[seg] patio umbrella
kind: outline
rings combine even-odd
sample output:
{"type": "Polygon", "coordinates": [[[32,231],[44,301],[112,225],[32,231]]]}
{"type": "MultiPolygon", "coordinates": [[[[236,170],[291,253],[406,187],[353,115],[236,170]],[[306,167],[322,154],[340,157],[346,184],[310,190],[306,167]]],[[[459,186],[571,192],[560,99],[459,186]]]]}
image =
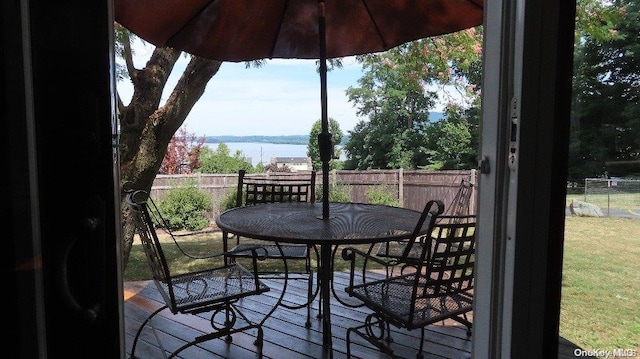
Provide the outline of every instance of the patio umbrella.
{"type": "Polygon", "coordinates": [[[223,61],[237,62],[277,58],[318,59],[320,67],[321,111],[321,132],[318,137],[319,149],[322,162],[323,206],[322,219],[329,219],[328,192],[329,164],[332,154],[332,138],[328,130],[326,78],[326,59],[385,51],[401,44],[422,38],[450,33],[483,24],[483,0],[115,0],[115,20],[143,39],[157,46],[168,46],[202,57],[223,61]]]}

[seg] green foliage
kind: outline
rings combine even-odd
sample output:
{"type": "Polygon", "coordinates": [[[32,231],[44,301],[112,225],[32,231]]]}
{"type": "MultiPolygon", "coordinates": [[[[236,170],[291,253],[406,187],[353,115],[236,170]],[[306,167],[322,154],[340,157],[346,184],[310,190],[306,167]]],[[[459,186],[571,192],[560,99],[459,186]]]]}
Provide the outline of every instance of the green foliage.
{"type": "MultiPolygon", "coordinates": [[[[335,160],[331,160],[329,164],[330,168],[330,170],[340,170],[344,169],[345,165],[345,161],[334,159],[335,160]]],[[[337,151],[337,152],[341,152],[338,148],[337,151]]]]}
{"type": "Polygon", "coordinates": [[[220,173],[224,174],[229,173],[236,173],[243,168],[248,173],[253,173],[257,171],[241,152],[238,150],[232,155],[228,146],[223,143],[219,143],[215,151],[205,146],[200,153],[199,158],[201,165],[198,171],[202,173],[220,173]]]}
{"type": "Polygon", "coordinates": [[[234,189],[221,198],[219,202],[219,208],[221,212],[225,211],[229,209],[234,208],[236,207],[237,199],[237,189],[234,189]]]}
{"type": "Polygon", "coordinates": [[[447,170],[466,169],[473,168],[477,161],[477,150],[479,146],[479,109],[473,106],[470,110],[466,110],[450,108],[443,119],[432,124],[426,137],[427,141],[428,153],[430,165],[425,166],[426,169],[435,170],[447,170]]]}
{"type": "Polygon", "coordinates": [[[411,64],[404,62],[405,50],[399,49],[394,52],[390,51],[386,53],[361,57],[365,75],[357,81],[361,86],[357,88],[349,87],[347,93],[350,101],[356,103],[359,115],[369,117],[368,122],[360,121],[351,133],[351,138],[345,148],[351,160],[356,162],[356,169],[413,167],[413,157],[420,154],[419,148],[413,140],[420,139],[428,120],[428,110],[435,105],[435,98],[433,93],[425,91],[420,76],[408,76],[411,64]]]}
{"type": "Polygon", "coordinates": [[[348,98],[357,107],[359,115],[368,117],[368,121],[360,121],[351,132],[349,140],[345,146],[348,160],[345,164],[346,169],[422,168],[430,165],[445,169],[475,166],[475,160],[469,161],[468,156],[476,151],[473,139],[477,135],[466,131],[478,131],[477,126],[467,125],[462,120],[470,124],[476,121],[466,117],[478,112],[482,64],[481,60],[482,38],[481,27],[424,39],[405,44],[383,53],[358,56],[358,61],[363,65],[364,75],[358,81],[359,87],[350,87],[347,91],[348,98]],[[445,125],[438,125],[439,121],[430,122],[429,113],[438,102],[446,102],[447,114],[453,123],[445,125]],[[436,138],[441,135],[458,135],[447,143],[447,148],[441,148],[436,138]],[[448,88],[455,88],[454,94],[447,92],[448,88]],[[445,154],[452,149],[455,153],[445,154]],[[461,138],[461,143],[454,145],[461,138]]]}
{"type": "Polygon", "coordinates": [[[174,230],[186,229],[191,231],[200,230],[208,226],[209,222],[205,215],[205,211],[212,211],[212,206],[211,199],[208,193],[204,192],[193,186],[188,186],[184,187],[177,187],[169,191],[166,198],[161,201],[158,206],[160,211],[165,219],[168,223],[169,229],[174,230]]]}
{"type": "Polygon", "coordinates": [[[594,39],[598,41],[607,41],[615,34],[617,23],[619,23],[619,17],[623,14],[624,9],[610,6],[611,3],[599,0],[578,0],[576,4],[576,27],[574,44],[578,45],[582,44],[587,38],[594,39]]]}
{"type": "MultiPolygon", "coordinates": [[[[135,34],[131,33],[129,30],[122,26],[114,26],[114,39],[115,37],[114,46],[115,54],[119,59],[123,59],[125,55],[125,42],[128,43],[134,38],[135,38],[135,34]]],[[[125,79],[129,78],[126,66],[119,61],[115,62],[115,72],[116,78],[118,82],[125,79]]]]}
{"type": "MultiPolygon", "coordinates": [[[[339,184],[333,184],[329,186],[329,202],[341,202],[345,203],[347,202],[351,202],[351,188],[349,185],[339,184]]],[[[316,202],[322,201],[322,185],[318,185],[316,192],[316,202]]]]}
{"type": "MultiPolygon", "coordinates": [[[[321,170],[322,164],[320,157],[317,137],[322,131],[322,127],[321,120],[317,120],[313,125],[310,132],[307,149],[307,155],[312,159],[312,165],[315,170],[321,170]]],[[[337,145],[341,143],[344,137],[344,135],[340,128],[338,121],[334,120],[333,118],[329,118],[329,133],[331,133],[335,144],[337,145]]],[[[341,150],[338,148],[334,148],[334,159],[329,162],[329,170],[341,169],[342,165],[341,161],[335,160],[341,156],[341,150]]]]}
{"type": "Polygon", "coordinates": [[[388,186],[384,185],[377,185],[375,186],[371,186],[366,189],[365,195],[369,203],[383,205],[393,206],[398,207],[400,206],[400,202],[397,197],[388,186]]]}
{"type": "Polygon", "coordinates": [[[577,32],[581,36],[577,38],[574,54],[574,66],[572,116],[571,134],[569,152],[569,178],[573,181],[581,182],[585,177],[600,177],[608,174],[619,177],[629,176],[639,172],[640,150],[640,69],[640,44],[637,37],[640,32],[640,3],[636,0],[617,0],[610,3],[587,0],[581,0],[577,9],[578,13],[577,32]]]}

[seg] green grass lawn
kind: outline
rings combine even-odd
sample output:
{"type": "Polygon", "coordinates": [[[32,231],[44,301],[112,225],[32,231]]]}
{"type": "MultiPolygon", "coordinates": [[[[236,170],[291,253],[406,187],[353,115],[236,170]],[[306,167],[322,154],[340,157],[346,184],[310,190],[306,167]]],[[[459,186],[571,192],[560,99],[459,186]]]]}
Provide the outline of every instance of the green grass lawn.
{"type": "Polygon", "coordinates": [[[567,217],[565,229],[560,335],[586,349],[640,349],[640,221],[631,219],[605,218],[567,217]]]}
{"type": "MultiPolygon", "coordinates": [[[[179,250],[172,242],[168,235],[163,235],[159,232],[160,241],[168,244],[163,246],[169,265],[176,274],[201,268],[222,264],[222,257],[205,260],[193,260],[181,254],[179,250]]],[[[180,246],[184,251],[191,254],[202,255],[212,253],[221,253],[223,250],[221,232],[209,232],[200,234],[184,236],[176,236],[180,246]]],[[[137,238],[134,243],[124,275],[125,281],[145,280],[151,278],[151,274],[148,268],[142,247],[137,238]]],[[[259,262],[259,269],[262,271],[282,271],[282,265],[280,260],[267,260],[259,262]]],[[[340,259],[334,262],[334,269],[338,271],[345,271],[349,270],[347,262],[341,259],[339,252],[336,256],[340,259]]],[[[304,270],[304,265],[303,261],[290,261],[289,266],[293,271],[300,272],[304,270]]],[[[312,255],[312,266],[317,267],[316,258],[312,255]]],[[[370,245],[355,246],[366,251],[370,245]]],[[[235,240],[229,240],[229,246],[231,247],[235,244],[235,240]]],[[[374,265],[370,268],[377,268],[374,265]]],[[[240,263],[244,263],[242,259],[240,263]]]]}
{"type": "MultiPolygon", "coordinates": [[[[566,217],[561,314],[560,335],[585,349],[611,350],[616,349],[640,349],[640,220],[612,218],[566,217]]],[[[222,248],[220,231],[185,237],[178,237],[180,244],[186,251],[194,253],[220,252],[222,248]]],[[[136,239],[124,277],[126,281],[148,279],[150,275],[140,244],[136,239]]],[[[192,260],[177,260],[179,253],[175,246],[166,246],[167,254],[172,267],[179,271],[196,269],[199,264],[192,260]]],[[[259,264],[264,268],[278,270],[282,266],[276,261],[266,261],[259,264]]],[[[345,262],[340,259],[335,262],[335,270],[347,270],[345,262]]],[[[168,236],[162,236],[163,241],[170,240],[168,236]]],[[[202,266],[212,264],[206,261],[202,266]]],[[[295,270],[302,269],[298,265],[295,270]]]]}

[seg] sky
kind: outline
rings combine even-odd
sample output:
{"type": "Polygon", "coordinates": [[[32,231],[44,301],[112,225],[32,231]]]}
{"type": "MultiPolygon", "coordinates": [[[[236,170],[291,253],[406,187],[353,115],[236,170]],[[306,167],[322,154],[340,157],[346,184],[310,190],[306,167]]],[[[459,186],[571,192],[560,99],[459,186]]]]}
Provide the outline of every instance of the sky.
{"type": "MultiPolygon", "coordinates": [[[[320,91],[320,80],[315,60],[281,59],[272,59],[260,68],[246,68],[245,63],[225,62],[209,82],[204,93],[185,120],[184,126],[188,132],[201,136],[242,135],[308,135],[313,125],[321,116],[320,91]]],[[[348,101],[345,91],[350,86],[356,87],[362,72],[360,65],[352,58],[344,58],[343,68],[330,71],[327,76],[328,117],[337,120],[343,133],[347,134],[363,118],[356,115],[356,108],[348,101]]],[[[138,68],[142,68],[153,50],[153,45],[144,46],[139,45],[134,47],[136,56],[134,62],[138,68]]],[[[172,89],[188,62],[187,57],[181,57],[174,69],[166,89],[172,89]]],[[[118,83],[118,90],[126,105],[129,101],[133,91],[129,80],[118,83]]],[[[168,90],[162,97],[168,97],[168,90]]]]}

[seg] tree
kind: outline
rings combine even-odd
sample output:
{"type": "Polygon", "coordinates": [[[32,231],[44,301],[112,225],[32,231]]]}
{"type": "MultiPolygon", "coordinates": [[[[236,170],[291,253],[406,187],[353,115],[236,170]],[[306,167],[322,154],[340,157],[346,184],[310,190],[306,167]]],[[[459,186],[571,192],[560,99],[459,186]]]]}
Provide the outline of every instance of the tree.
{"type": "Polygon", "coordinates": [[[159,171],[160,174],[172,174],[179,173],[188,174],[199,168],[201,165],[199,160],[200,154],[204,145],[205,136],[196,141],[196,134],[192,133],[188,133],[185,127],[181,127],[175,135],[171,139],[169,143],[159,171]]]}
{"type": "MultiPolygon", "coordinates": [[[[125,105],[119,95],[117,99],[118,113],[120,128],[120,173],[121,181],[131,183],[131,187],[149,191],[162,163],[167,147],[175,133],[181,126],[194,105],[202,95],[208,82],[219,70],[221,62],[188,55],[190,60],[183,74],[165,102],[161,104],[162,94],[173,67],[181,54],[178,50],[167,47],[156,47],[143,69],[138,69],[134,67],[130,32],[116,24],[116,51],[124,60],[126,67],[116,71],[119,77],[129,76],[134,88],[130,103],[125,105]]],[[[121,206],[123,213],[123,266],[126,266],[133,241],[133,226],[130,222],[124,194],[121,206]]]]}
{"type": "Polygon", "coordinates": [[[348,142],[345,147],[348,154],[359,159],[356,169],[411,167],[415,164],[412,158],[420,153],[420,149],[412,148],[407,153],[408,146],[414,145],[414,140],[419,137],[428,121],[428,109],[434,106],[435,102],[433,94],[424,90],[421,79],[410,69],[413,65],[403,61],[408,51],[408,47],[400,47],[384,54],[363,56],[360,60],[365,70],[364,76],[359,80],[360,88],[350,87],[347,91],[350,100],[358,105],[358,115],[369,116],[369,122],[359,124],[355,127],[365,132],[364,136],[356,136],[363,140],[363,146],[354,146],[354,142],[348,142]],[[414,75],[407,76],[410,72],[414,75]]]}
{"type": "Polygon", "coordinates": [[[429,163],[425,168],[434,170],[449,169],[465,169],[474,168],[477,162],[477,150],[479,146],[480,105],[466,109],[453,107],[447,108],[447,115],[441,120],[432,124],[429,128],[427,135],[429,163]]]}
{"type": "MultiPolygon", "coordinates": [[[[313,167],[316,170],[321,170],[322,164],[320,157],[317,137],[322,131],[321,120],[317,120],[313,125],[309,136],[309,140],[307,148],[307,155],[311,158],[313,167]]],[[[329,131],[333,137],[334,144],[339,144],[342,142],[344,134],[340,128],[338,121],[332,118],[329,118],[329,131]]],[[[341,150],[334,147],[334,159],[331,160],[329,164],[331,170],[343,168],[340,161],[336,161],[336,159],[340,158],[341,150]]]]}
{"type": "Polygon", "coordinates": [[[608,3],[591,0],[584,0],[579,3],[574,60],[574,69],[571,138],[569,152],[569,179],[580,182],[587,177],[640,175],[640,108],[640,3],[636,0],[618,0],[608,3]]]}
{"type": "MultiPolygon", "coordinates": [[[[481,70],[481,53],[482,35],[481,28],[472,28],[452,34],[424,39],[405,44],[384,53],[359,56],[358,60],[366,72],[358,82],[361,87],[350,87],[347,91],[350,101],[355,102],[359,115],[368,117],[368,121],[361,121],[350,133],[350,139],[345,147],[347,154],[346,168],[366,169],[371,168],[416,168],[434,166],[445,169],[469,166],[468,153],[475,154],[476,148],[440,148],[436,140],[429,141],[428,132],[438,130],[442,134],[449,131],[460,134],[463,127],[468,131],[477,131],[477,119],[464,118],[474,112],[470,108],[479,106],[481,70]],[[447,123],[429,123],[429,112],[437,102],[447,103],[447,123]],[[454,156],[443,152],[448,150],[462,151],[454,156]]],[[[465,142],[470,146],[474,145],[473,136],[469,135],[470,140],[465,142]]]]}
{"type": "MultiPolygon", "coordinates": [[[[166,151],[171,139],[184,122],[196,102],[200,99],[209,81],[220,69],[222,62],[187,54],[169,47],[156,47],[143,68],[139,69],[134,66],[131,42],[136,37],[118,23],[114,25],[116,42],[115,46],[117,57],[124,60],[124,66],[116,65],[116,75],[119,80],[129,78],[134,86],[133,94],[129,104],[123,103],[121,96],[117,95],[117,107],[120,129],[119,139],[120,175],[122,183],[130,183],[130,187],[149,191],[160,168],[166,151]],[[164,103],[161,103],[162,95],[174,66],[181,55],[188,58],[189,62],[177,83],[164,103]]],[[[133,241],[134,227],[131,223],[125,193],[122,193],[123,233],[123,267],[126,267],[133,241]]],[[[258,67],[264,65],[264,60],[247,62],[247,67],[253,66],[258,67]]],[[[339,59],[332,59],[330,66],[340,67],[341,63],[339,59]]]]}
{"type": "Polygon", "coordinates": [[[214,151],[207,147],[202,150],[200,154],[200,160],[201,166],[198,170],[198,172],[205,173],[235,173],[242,169],[249,173],[256,172],[256,170],[251,163],[247,161],[245,156],[238,149],[232,156],[229,147],[223,143],[219,143],[215,151],[214,151]]]}

